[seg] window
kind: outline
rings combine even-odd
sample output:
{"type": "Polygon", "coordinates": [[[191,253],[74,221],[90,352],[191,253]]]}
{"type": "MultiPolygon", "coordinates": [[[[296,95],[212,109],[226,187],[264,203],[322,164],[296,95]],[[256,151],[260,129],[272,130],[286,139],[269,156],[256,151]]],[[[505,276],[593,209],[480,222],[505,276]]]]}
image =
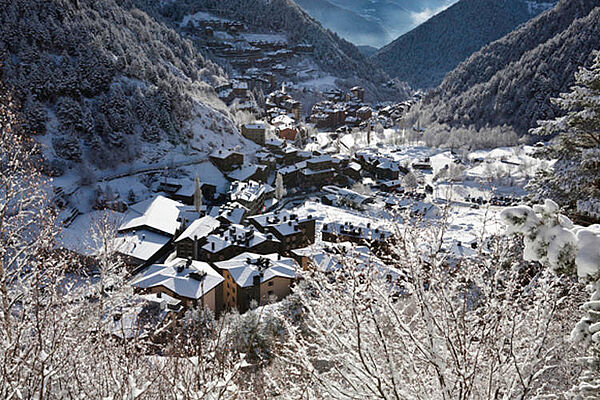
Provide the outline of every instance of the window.
{"type": "Polygon", "coordinates": [[[268,294],[269,297],[273,295],[274,293],[271,289],[270,291],[269,289],[268,294]]]}
{"type": "Polygon", "coordinates": [[[273,281],[269,281],[268,284],[268,286],[273,286],[274,282],[273,284],[273,281]]]}

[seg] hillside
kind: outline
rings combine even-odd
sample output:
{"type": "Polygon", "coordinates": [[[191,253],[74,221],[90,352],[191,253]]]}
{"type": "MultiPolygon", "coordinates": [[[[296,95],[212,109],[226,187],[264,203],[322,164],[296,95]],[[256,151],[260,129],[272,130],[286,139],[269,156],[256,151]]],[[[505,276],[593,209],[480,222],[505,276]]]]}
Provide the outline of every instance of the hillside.
{"type": "Polygon", "coordinates": [[[378,48],[387,44],[393,39],[409,31],[457,0],[320,0],[297,0],[295,1],[324,26],[357,45],[370,45],[378,48]]]}
{"type": "Polygon", "coordinates": [[[452,70],[462,61],[485,45],[509,33],[519,25],[525,22],[549,5],[548,0],[544,3],[521,0],[461,0],[378,51],[371,59],[374,63],[382,68],[391,76],[407,82],[415,88],[430,88],[439,84],[446,73],[452,70]]]}
{"type": "Polygon", "coordinates": [[[52,164],[54,173],[60,174],[67,168],[83,164],[104,169],[135,161],[150,162],[161,158],[164,152],[186,142],[207,151],[223,142],[243,143],[240,135],[231,135],[235,130],[227,111],[212,88],[226,79],[220,67],[202,57],[189,42],[137,9],[125,10],[114,1],[81,0],[77,1],[13,0],[2,2],[0,13],[0,52],[3,56],[2,78],[23,108],[27,131],[45,146],[44,152],[48,165],[52,164]]]}
{"type": "Polygon", "coordinates": [[[390,33],[377,21],[371,20],[351,10],[336,5],[326,0],[295,0],[299,5],[326,28],[357,45],[375,45],[380,46],[388,43],[391,39],[390,33]]]}
{"type": "Polygon", "coordinates": [[[588,65],[592,62],[591,51],[600,48],[600,9],[596,0],[585,0],[577,1],[563,0],[553,9],[539,16],[503,38],[483,48],[447,75],[442,84],[425,101],[425,115],[430,115],[432,120],[453,125],[473,125],[477,127],[506,124],[512,127],[520,134],[524,134],[540,120],[556,117],[556,110],[549,100],[568,89],[574,83],[574,75],[579,66],[588,65]]]}
{"type": "MultiPolygon", "coordinates": [[[[176,29],[184,18],[200,11],[207,11],[236,20],[253,27],[255,31],[266,33],[282,31],[286,33],[287,40],[291,45],[300,44],[310,44],[314,46],[313,58],[320,68],[338,78],[348,80],[348,85],[363,84],[372,96],[385,96],[385,88],[380,85],[390,78],[384,71],[373,66],[355,46],[322,26],[292,0],[251,0],[242,2],[235,0],[179,0],[168,2],[163,2],[156,0],[134,0],[137,6],[176,29]]],[[[398,97],[398,92],[387,95],[398,97]]]]}

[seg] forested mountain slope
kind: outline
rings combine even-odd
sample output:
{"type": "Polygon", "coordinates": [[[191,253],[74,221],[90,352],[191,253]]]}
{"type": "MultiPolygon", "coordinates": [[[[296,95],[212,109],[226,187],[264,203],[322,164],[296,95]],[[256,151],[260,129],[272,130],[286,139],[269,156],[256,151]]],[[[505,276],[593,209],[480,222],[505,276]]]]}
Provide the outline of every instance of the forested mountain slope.
{"type": "MultiPolygon", "coordinates": [[[[88,161],[101,168],[112,167],[121,162],[130,162],[165,146],[173,146],[190,139],[189,124],[199,119],[218,122],[221,130],[235,132],[225,107],[218,99],[211,85],[223,82],[225,78],[221,68],[200,56],[192,44],[139,10],[122,8],[115,0],[96,1],[92,0],[1,0],[0,5],[0,52],[2,56],[2,78],[22,106],[27,132],[37,136],[37,140],[47,145],[45,149],[46,158],[59,160],[55,167],[74,165],[88,161]]],[[[222,141],[216,128],[212,138],[216,142],[222,141]]]]}
{"type": "Polygon", "coordinates": [[[600,3],[596,0],[563,0],[554,8],[539,16],[503,38],[483,48],[447,75],[442,84],[425,99],[425,115],[429,115],[432,120],[453,125],[472,125],[479,127],[490,125],[510,125],[520,134],[524,134],[540,120],[556,117],[556,110],[549,99],[567,90],[574,82],[574,75],[578,67],[590,64],[592,60],[591,51],[600,48],[600,3]]]}
{"type": "Polygon", "coordinates": [[[547,7],[552,5],[551,1],[499,0],[461,0],[378,51],[371,59],[374,63],[382,68],[391,76],[407,82],[415,88],[429,88],[438,85],[447,73],[453,69],[462,61],[485,45],[505,35],[547,7]]]}
{"type": "Polygon", "coordinates": [[[365,80],[373,85],[377,85],[388,80],[388,75],[380,69],[373,66],[361,52],[353,45],[332,32],[324,28],[292,0],[178,0],[167,2],[156,0],[134,0],[137,6],[156,16],[161,16],[169,22],[181,21],[185,15],[192,15],[199,11],[211,10],[264,30],[265,32],[280,31],[286,32],[290,44],[306,43],[314,45],[314,58],[320,67],[340,78],[365,80]]]}
{"type": "Polygon", "coordinates": [[[457,0],[295,0],[299,5],[324,26],[357,45],[369,45],[379,48],[386,45],[392,40],[414,28],[438,12],[451,5],[457,0]]]}

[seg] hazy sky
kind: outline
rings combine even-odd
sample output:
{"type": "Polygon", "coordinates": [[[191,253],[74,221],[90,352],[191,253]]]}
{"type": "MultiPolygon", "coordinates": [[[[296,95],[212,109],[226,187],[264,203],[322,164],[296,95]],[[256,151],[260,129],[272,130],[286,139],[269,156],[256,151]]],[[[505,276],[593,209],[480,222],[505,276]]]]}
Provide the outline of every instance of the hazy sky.
{"type": "Polygon", "coordinates": [[[411,16],[414,22],[415,26],[416,26],[424,22],[430,18],[434,15],[442,11],[447,8],[459,0],[448,0],[446,4],[443,4],[436,8],[430,8],[428,7],[418,12],[411,12],[411,16]]]}
{"type": "Polygon", "coordinates": [[[407,32],[453,4],[459,0],[295,0],[298,4],[327,28],[337,33],[346,39],[358,45],[369,45],[375,47],[381,47],[407,32]]]}

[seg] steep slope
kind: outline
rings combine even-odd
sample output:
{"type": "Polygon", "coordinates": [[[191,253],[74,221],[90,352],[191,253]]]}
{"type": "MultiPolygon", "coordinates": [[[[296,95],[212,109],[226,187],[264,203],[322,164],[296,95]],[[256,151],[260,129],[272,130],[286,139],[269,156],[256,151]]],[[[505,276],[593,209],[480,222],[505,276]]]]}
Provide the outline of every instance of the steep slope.
{"type": "Polygon", "coordinates": [[[433,120],[454,125],[473,125],[477,127],[506,124],[513,127],[518,133],[523,134],[536,125],[537,120],[553,118],[556,114],[556,110],[549,100],[568,89],[574,82],[574,74],[579,66],[588,65],[592,62],[591,51],[600,48],[600,6],[597,0],[562,0],[555,8],[544,13],[505,37],[483,48],[446,76],[443,82],[425,101],[426,114],[431,115],[433,120]]]}
{"type": "Polygon", "coordinates": [[[340,78],[363,81],[362,84],[370,83],[374,93],[375,86],[379,85],[389,79],[388,75],[380,69],[373,66],[367,59],[355,46],[328,30],[324,28],[292,0],[177,0],[166,2],[158,0],[135,0],[135,4],[158,18],[162,17],[165,22],[174,26],[187,15],[192,15],[200,11],[211,11],[245,23],[256,28],[261,29],[265,32],[282,31],[286,32],[288,40],[291,44],[307,43],[314,45],[314,58],[321,68],[340,78]]]}
{"type": "Polygon", "coordinates": [[[326,0],[295,0],[299,5],[326,28],[357,45],[370,45],[379,47],[387,43],[392,39],[390,35],[379,22],[367,18],[351,10],[336,5],[326,0]]]}
{"type": "Polygon", "coordinates": [[[374,47],[370,46],[357,46],[358,50],[364,55],[367,57],[369,57],[376,53],[378,49],[374,47]]]}
{"type": "Polygon", "coordinates": [[[233,133],[235,129],[228,116],[226,108],[218,99],[211,86],[225,80],[221,68],[199,55],[192,44],[138,10],[125,10],[113,0],[98,1],[90,0],[1,0],[0,5],[0,53],[3,59],[2,78],[14,93],[23,110],[28,132],[45,145],[45,158],[60,160],[54,165],[69,166],[91,163],[102,168],[111,168],[122,162],[147,161],[161,157],[161,152],[185,142],[192,142],[201,147],[207,144],[194,135],[201,134],[215,142],[231,141],[233,137],[218,132],[213,121],[220,121],[220,129],[233,133]],[[215,127],[214,134],[202,126],[211,124],[215,127]]]}
{"type": "Polygon", "coordinates": [[[381,47],[387,44],[393,39],[409,31],[435,14],[456,1],[457,0],[297,0],[295,1],[324,26],[357,45],[366,45],[381,47]]]}
{"type": "Polygon", "coordinates": [[[391,76],[407,82],[412,86],[418,88],[429,88],[438,85],[442,80],[445,74],[455,68],[458,64],[483,46],[505,35],[540,12],[543,8],[551,5],[550,1],[502,0],[461,0],[378,51],[371,59],[374,63],[382,68],[391,76]]]}

